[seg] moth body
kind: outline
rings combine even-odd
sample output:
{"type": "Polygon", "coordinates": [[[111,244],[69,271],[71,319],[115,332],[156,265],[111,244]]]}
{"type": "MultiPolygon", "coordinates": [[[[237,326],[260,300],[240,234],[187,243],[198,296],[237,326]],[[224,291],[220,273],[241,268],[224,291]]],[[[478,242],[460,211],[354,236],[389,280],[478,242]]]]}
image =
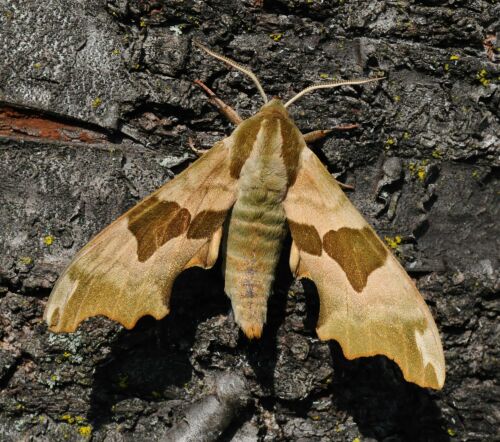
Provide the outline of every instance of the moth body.
{"type": "Polygon", "coordinates": [[[236,321],[248,337],[260,337],[266,317],[267,307],[267,300],[271,291],[275,272],[282,248],[282,243],[287,231],[285,211],[282,204],[288,188],[288,176],[283,145],[301,146],[300,140],[290,143],[289,136],[301,137],[298,129],[290,135],[290,131],[283,131],[281,127],[293,125],[280,101],[274,99],[252,118],[243,122],[235,131],[232,158],[245,154],[237,139],[244,137],[253,141],[248,156],[242,166],[239,176],[239,187],[237,199],[229,218],[227,243],[224,268],[225,278],[225,292],[231,299],[236,321]]]}

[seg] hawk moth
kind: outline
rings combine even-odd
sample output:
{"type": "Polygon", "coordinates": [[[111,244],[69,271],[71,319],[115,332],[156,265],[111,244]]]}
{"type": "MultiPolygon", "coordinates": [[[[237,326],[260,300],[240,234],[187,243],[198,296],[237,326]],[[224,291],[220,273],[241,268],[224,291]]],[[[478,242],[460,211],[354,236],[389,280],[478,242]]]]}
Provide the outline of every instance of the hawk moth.
{"type": "Polygon", "coordinates": [[[171,289],[175,279],[183,270],[195,266],[211,268],[218,257],[222,238],[226,235],[226,246],[223,250],[225,290],[231,301],[236,321],[248,338],[259,338],[266,320],[267,302],[285,236],[289,229],[292,239],[289,262],[292,273],[298,278],[309,278],[316,284],[321,305],[316,333],[321,340],[337,339],[348,359],[381,354],[395,360],[406,379],[423,387],[442,388],[445,377],[444,356],[438,331],[429,310],[410,277],[345,195],[336,181],[305,143],[310,137],[302,135],[286,110],[289,105],[306,93],[315,89],[365,83],[379,79],[331,82],[310,86],[285,103],[275,98],[269,101],[256,76],[245,67],[195,42],[205,51],[248,75],[255,83],[265,103],[255,115],[239,123],[231,135],[217,143],[189,167],[120,217],[95,237],[78,253],[58,280],[50,296],[44,316],[51,330],[58,332],[73,332],[80,322],[91,316],[104,315],[131,329],[144,314],[160,319],[168,314],[171,289]]]}

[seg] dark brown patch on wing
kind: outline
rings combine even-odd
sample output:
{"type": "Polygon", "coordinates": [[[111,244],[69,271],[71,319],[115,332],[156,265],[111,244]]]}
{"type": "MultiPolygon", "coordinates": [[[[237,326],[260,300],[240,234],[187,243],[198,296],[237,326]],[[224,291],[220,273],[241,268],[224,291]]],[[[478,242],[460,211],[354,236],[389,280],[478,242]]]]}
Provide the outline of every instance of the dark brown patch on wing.
{"type": "Polygon", "coordinates": [[[239,178],[241,170],[246,161],[249,157],[261,126],[262,116],[256,116],[242,122],[234,131],[233,136],[234,144],[231,149],[230,172],[231,177],[236,179],[239,178]]]}
{"type": "Polygon", "coordinates": [[[219,211],[205,210],[198,213],[192,221],[187,232],[187,237],[191,239],[196,239],[209,238],[221,227],[225,220],[227,211],[219,211]]]}
{"type": "Polygon", "coordinates": [[[188,210],[179,206],[176,202],[166,201],[161,201],[156,197],[152,197],[130,211],[128,215],[128,228],[133,233],[137,240],[137,249],[138,259],[141,263],[147,261],[155,252],[159,248],[168,241],[183,234],[187,229],[190,222],[191,216],[188,210]]]}
{"type": "Polygon", "coordinates": [[[292,221],[288,220],[288,224],[290,228],[291,234],[294,241],[299,250],[306,252],[312,255],[320,256],[322,252],[322,244],[321,239],[317,230],[313,226],[305,224],[296,223],[292,221]]]}
{"type": "Polygon", "coordinates": [[[300,132],[290,119],[280,119],[281,125],[282,147],[282,153],[287,175],[287,181],[289,186],[293,185],[296,179],[298,171],[300,157],[304,144],[301,139],[302,135],[300,132]]]}
{"type": "Polygon", "coordinates": [[[359,293],[361,292],[366,285],[369,276],[373,271],[382,266],[385,262],[388,252],[377,237],[369,227],[365,227],[362,229],[355,229],[343,227],[337,231],[331,230],[326,233],[323,238],[323,247],[326,253],[338,263],[344,271],[352,287],[359,293]]]}

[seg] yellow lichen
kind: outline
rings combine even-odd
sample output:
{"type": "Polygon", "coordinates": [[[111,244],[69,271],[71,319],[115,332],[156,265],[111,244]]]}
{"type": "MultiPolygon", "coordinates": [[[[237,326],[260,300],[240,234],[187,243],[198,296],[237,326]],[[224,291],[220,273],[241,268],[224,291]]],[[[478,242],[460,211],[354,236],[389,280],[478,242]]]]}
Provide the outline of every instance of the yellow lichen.
{"type": "Polygon", "coordinates": [[[422,160],[419,164],[417,163],[410,162],[408,166],[408,168],[410,172],[412,177],[416,176],[419,180],[423,182],[427,176],[427,172],[426,167],[429,163],[429,159],[424,159],[426,160],[422,160]]]}
{"type": "Polygon", "coordinates": [[[417,176],[420,181],[424,181],[424,180],[426,176],[426,171],[424,167],[419,167],[417,171],[417,176]]]}
{"type": "Polygon", "coordinates": [[[448,435],[452,437],[455,437],[456,435],[456,431],[454,429],[450,428],[448,428],[447,431],[448,435]]]}
{"type": "Polygon", "coordinates": [[[78,425],[78,433],[82,436],[86,437],[90,437],[92,433],[92,426],[88,425],[86,417],[80,416],[73,416],[70,414],[65,414],[61,416],[60,415],[60,419],[70,425],[78,425]]]}
{"type": "Polygon", "coordinates": [[[488,77],[488,73],[485,69],[481,69],[476,75],[476,77],[482,85],[482,86],[487,87],[491,82],[491,81],[488,77]]]}
{"type": "Polygon", "coordinates": [[[449,59],[452,61],[458,61],[460,59],[460,55],[456,54],[452,54],[454,55],[451,55],[449,59]]]}
{"type": "Polygon", "coordinates": [[[89,425],[85,425],[87,426],[82,426],[78,428],[78,430],[79,434],[85,437],[90,437],[92,433],[92,427],[89,425]]]}
{"type": "Polygon", "coordinates": [[[275,41],[275,42],[279,42],[282,38],[284,34],[282,33],[273,33],[269,35],[271,39],[275,41]]]}
{"type": "Polygon", "coordinates": [[[141,19],[139,25],[141,27],[145,27],[147,26],[147,22],[143,19],[141,19]]]}
{"type": "Polygon", "coordinates": [[[27,256],[23,256],[19,258],[19,262],[24,265],[29,265],[33,263],[33,259],[31,257],[27,256]]]}
{"type": "Polygon", "coordinates": [[[96,109],[97,108],[102,104],[102,101],[100,97],[97,97],[93,99],[91,103],[92,108],[96,109]]]}
{"type": "Polygon", "coordinates": [[[401,99],[402,98],[398,95],[396,95],[395,97],[394,95],[394,100],[395,102],[399,102],[401,99]]]}
{"type": "Polygon", "coordinates": [[[403,133],[403,139],[406,140],[410,139],[410,133],[406,131],[404,132],[403,133]]]}
{"type": "Polygon", "coordinates": [[[386,150],[391,149],[389,148],[396,143],[395,139],[391,137],[389,137],[385,142],[385,148],[386,150]]]}
{"type": "Polygon", "coordinates": [[[355,437],[357,438],[354,438],[352,442],[361,442],[360,438],[359,437],[355,437]]]}
{"type": "Polygon", "coordinates": [[[321,73],[319,74],[320,78],[324,79],[328,79],[329,78],[328,74],[324,73],[321,73]]]}
{"type": "Polygon", "coordinates": [[[60,417],[60,419],[68,423],[69,424],[73,424],[75,422],[75,418],[69,414],[65,414],[60,417]]]}
{"type": "Polygon", "coordinates": [[[449,67],[450,67],[448,63],[445,63],[444,65],[444,69],[447,73],[449,71],[449,67]]]}
{"type": "Polygon", "coordinates": [[[310,417],[312,418],[311,419],[314,421],[318,421],[322,418],[318,415],[314,415],[310,417]]]}
{"type": "Polygon", "coordinates": [[[50,235],[46,235],[43,239],[44,244],[48,246],[51,246],[54,242],[55,239],[54,236],[50,235]]]}
{"type": "Polygon", "coordinates": [[[442,157],[442,153],[438,150],[434,150],[431,154],[433,158],[437,159],[441,159],[442,157]]]}
{"type": "Polygon", "coordinates": [[[71,353],[67,351],[66,350],[63,354],[64,359],[65,358],[69,358],[71,355],[71,353]]]}
{"type": "Polygon", "coordinates": [[[393,249],[397,249],[399,245],[400,245],[402,241],[402,237],[398,235],[397,235],[394,237],[385,236],[384,239],[386,243],[387,243],[389,247],[393,249]]]}
{"type": "Polygon", "coordinates": [[[36,69],[40,69],[42,66],[40,62],[36,62],[38,63],[34,63],[33,67],[36,69]]]}
{"type": "Polygon", "coordinates": [[[120,55],[121,52],[120,49],[115,49],[112,51],[112,55],[116,55],[114,56],[120,55]]]}

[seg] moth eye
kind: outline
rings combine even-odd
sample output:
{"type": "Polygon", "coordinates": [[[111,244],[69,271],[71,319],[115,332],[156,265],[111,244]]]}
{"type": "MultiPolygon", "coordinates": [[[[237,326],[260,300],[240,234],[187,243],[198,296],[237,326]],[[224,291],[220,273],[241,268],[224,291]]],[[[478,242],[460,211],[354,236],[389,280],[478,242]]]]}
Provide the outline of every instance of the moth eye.
{"type": "Polygon", "coordinates": [[[49,325],[50,327],[55,326],[58,324],[60,317],[60,308],[58,307],[56,307],[52,314],[50,318],[50,323],[49,325]]]}

